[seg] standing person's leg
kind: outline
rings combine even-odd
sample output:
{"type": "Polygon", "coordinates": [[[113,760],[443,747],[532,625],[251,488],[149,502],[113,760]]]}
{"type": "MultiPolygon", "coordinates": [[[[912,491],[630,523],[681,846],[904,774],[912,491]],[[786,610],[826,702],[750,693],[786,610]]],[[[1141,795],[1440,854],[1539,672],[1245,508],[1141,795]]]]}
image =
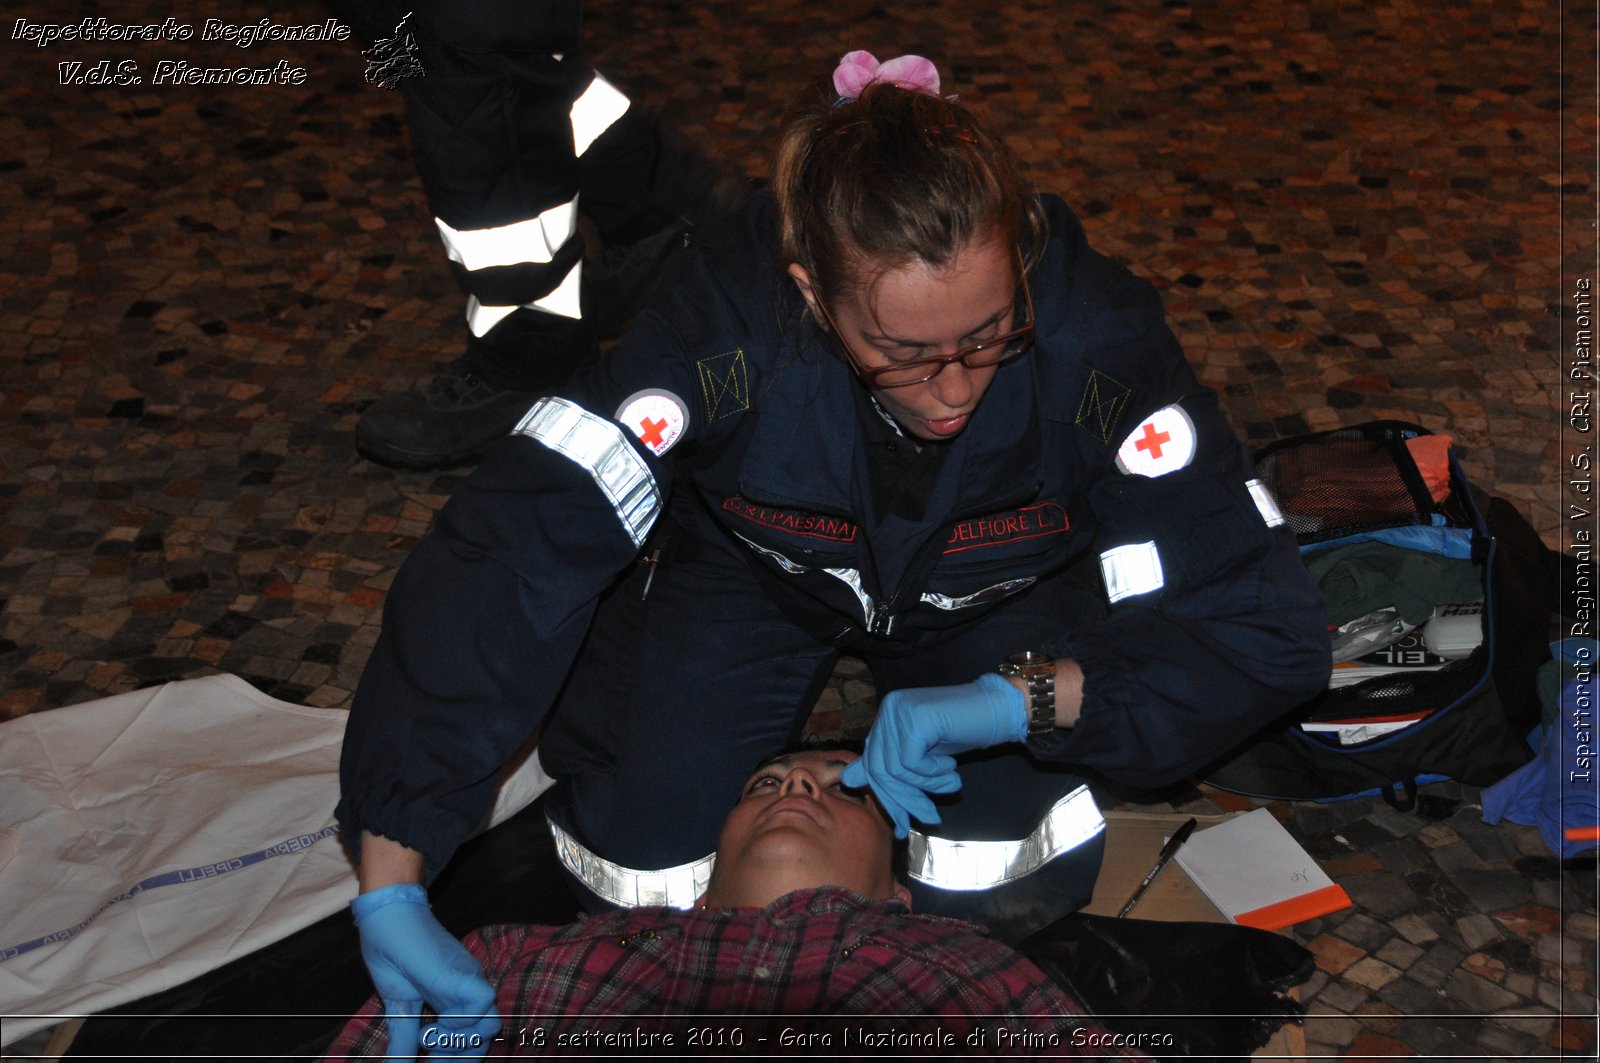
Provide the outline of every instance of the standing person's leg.
{"type": "MultiPolygon", "coordinates": [[[[1084,780],[1067,766],[1039,761],[1019,747],[1001,747],[958,756],[962,788],[958,793],[934,798],[943,822],[935,826],[913,827],[907,869],[916,910],[985,922],[1003,939],[1013,942],[1089,902],[1102,860],[1104,823],[1084,780]]],[[[1014,653],[1042,647],[1066,628],[1097,621],[1104,608],[1065,574],[1041,583],[930,649],[906,657],[870,659],[880,696],[894,689],[969,683],[1014,653]]]]}
{"type": "Polygon", "coordinates": [[[557,384],[595,349],[594,329],[584,317],[581,295],[582,242],[577,237],[575,132],[571,113],[590,73],[576,57],[582,6],[577,0],[529,3],[507,0],[468,5],[426,0],[406,20],[421,73],[401,80],[419,173],[447,255],[468,295],[465,317],[469,335],[464,356],[423,389],[384,398],[365,411],[357,427],[357,449],[371,460],[398,467],[441,468],[473,460],[516,421],[542,387],[557,384]]]}
{"type": "MultiPolygon", "coordinates": [[[[357,448],[371,460],[398,467],[439,468],[470,462],[506,433],[539,394],[563,382],[597,351],[598,319],[583,273],[584,243],[577,231],[580,192],[602,235],[611,243],[651,245],[632,269],[631,288],[640,289],[686,226],[685,217],[702,211],[716,174],[710,166],[664,138],[655,120],[589,67],[579,50],[581,3],[576,0],[486,0],[471,4],[423,0],[405,22],[420,73],[398,80],[406,100],[413,152],[444,248],[468,297],[465,317],[468,333],[465,355],[424,389],[385,398],[366,410],[357,428],[357,448]]],[[[343,0],[369,26],[376,20],[369,3],[343,0]]],[[[605,294],[613,300],[637,297],[612,283],[605,294]]],[[[628,317],[631,307],[607,307],[610,320],[628,317]]]]}
{"type": "Polygon", "coordinates": [[[838,652],[794,625],[757,584],[745,560],[720,546],[669,531],[658,566],[642,566],[613,589],[601,605],[583,650],[538,746],[542,764],[558,781],[547,802],[563,864],[596,895],[609,903],[691,905],[704,889],[722,822],[755,764],[793,744],[830,673],[838,652]]]}

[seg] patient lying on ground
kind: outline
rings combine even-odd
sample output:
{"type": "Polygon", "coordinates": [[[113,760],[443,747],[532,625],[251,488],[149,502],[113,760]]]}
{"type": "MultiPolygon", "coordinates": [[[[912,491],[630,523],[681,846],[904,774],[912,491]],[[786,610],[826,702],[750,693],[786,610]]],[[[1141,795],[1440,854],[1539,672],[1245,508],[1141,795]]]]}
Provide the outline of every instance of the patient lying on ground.
{"type": "MultiPolygon", "coordinates": [[[[870,1054],[879,1050],[968,1054],[1119,1055],[1115,1040],[1031,963],[969,923],[910,913],[908,893],[893,875],[891,827],[869,792],[846,789],[838,777],[854,753],[810,750],[777,758],[755,772],[723,826],[711,882],[697,909],[637,908],[590,916],[564,927],[504,926],[477,931],[466,942],[496,988],[501,1032],[487,1047],[489,1056],[602,1051],[709,1054],[794,1050],[870,1054]]],[[[386,1042],[382,1008],[374,999],[351,1021],[330,1052],[330,1058],[381,1056],[386,1042]]],[[[483,1047],[457,1043],[424,1020],[422,1046],[444,1052],[483,1047]]]]}

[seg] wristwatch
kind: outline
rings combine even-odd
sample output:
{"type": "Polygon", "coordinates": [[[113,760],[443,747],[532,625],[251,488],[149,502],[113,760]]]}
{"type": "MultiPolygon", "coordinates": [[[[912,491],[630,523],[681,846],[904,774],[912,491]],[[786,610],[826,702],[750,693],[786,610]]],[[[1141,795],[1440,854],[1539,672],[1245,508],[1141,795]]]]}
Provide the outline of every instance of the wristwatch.
{"type": "Polygon", "coordinates": [[[1022,678],[1027,688],[1029,700],[1029,720],[1027,733],[1031,736],[1046,733],[1056,728],[1055,690],[1056,674],[1055,659],[1040,653],[1025,651],[1008,658],[999,665],[998,671],[1002,676],[1022,678]]]}

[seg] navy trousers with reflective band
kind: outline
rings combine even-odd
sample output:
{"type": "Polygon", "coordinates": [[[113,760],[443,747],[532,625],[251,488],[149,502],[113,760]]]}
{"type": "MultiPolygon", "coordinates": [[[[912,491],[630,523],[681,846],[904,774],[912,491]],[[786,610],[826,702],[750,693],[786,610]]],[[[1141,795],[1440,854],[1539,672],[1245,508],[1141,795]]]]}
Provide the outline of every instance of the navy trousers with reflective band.
{"type": "MultiPolygon", "coordinates": [[[[794,744],[841,651],[792,621],[759,583],[736,544],[674,530],[668,516],[661,562],[653,573],[639,565],[607,593],[541,739],[540,760],[559,781],[548,797],[550,818],[595,854],[626,869],[655,870],[697,861],[715,849],[722,822],[758,763],[794,744]]],[[[1007,601],[978,621],[907,657],[872,657],[866,644],[846,647],[867,657],[881,690],[969,682],[1020,649],[1041,645],[1075,615],[1091,618],[1096,608],[1066,578],[1056,576],[1007,601]]],[[[960,794],[938,799],[950,838],[1011,839],[1026,836],[1058,798],[1082,785],[1079,776],[1016,751],[973,753],[960,794]]],[[[1058,917],[1087,901],[1100,865],[1099,836],[1051,862],[1052,882],[1045,897],[1022,904],[1058,917]]],[[[926,902],[948,915],[984,909],[982,894],[964,891],[926,902]]]]}

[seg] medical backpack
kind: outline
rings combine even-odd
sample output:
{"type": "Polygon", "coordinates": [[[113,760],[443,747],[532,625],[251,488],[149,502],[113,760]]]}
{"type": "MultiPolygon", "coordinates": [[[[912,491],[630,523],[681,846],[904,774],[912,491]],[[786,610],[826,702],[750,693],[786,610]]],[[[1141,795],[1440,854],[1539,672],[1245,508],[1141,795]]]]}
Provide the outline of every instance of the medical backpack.
{"type": "Polygon", "coordinates": [[[1418,786],[1447,779],[1481,786],[1495,782],[1532,758],[1526,737],[1540,721],[1533,674],[1545,658],[1558,596],[1555,557],[1512,504],[1471,487],[1447,438],[1405,421],[1381,421],[1281,440],[1256,453],[1258,476],[1270,487],[1310,569],[1328,563],[1325,581],[1342,571],[1341,588],[1362,585],[1383,596],[1384,572],[1429,564],[1454,574],[1453,601],[1440,601],[1425,622],[1413,627],[1383,607],[1330,629],[1336,660],[1330,687],[1200,774],[1213,786],[1254,796],[1325,802],[1377,793],[1402,811],[1414,806],[1418,786]],[[1370,566],[1364,584],[1347,576],[1350,564],[1370,566]]]}

